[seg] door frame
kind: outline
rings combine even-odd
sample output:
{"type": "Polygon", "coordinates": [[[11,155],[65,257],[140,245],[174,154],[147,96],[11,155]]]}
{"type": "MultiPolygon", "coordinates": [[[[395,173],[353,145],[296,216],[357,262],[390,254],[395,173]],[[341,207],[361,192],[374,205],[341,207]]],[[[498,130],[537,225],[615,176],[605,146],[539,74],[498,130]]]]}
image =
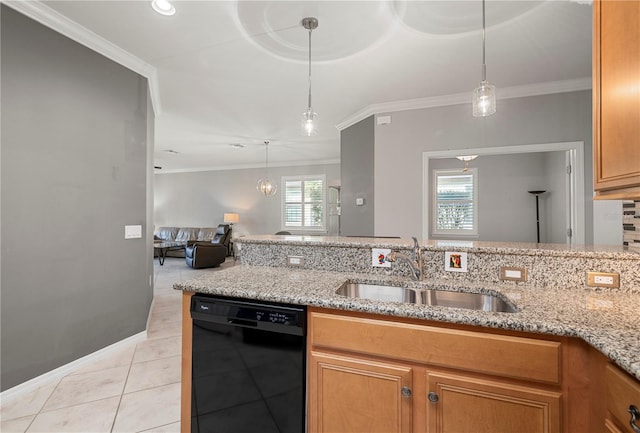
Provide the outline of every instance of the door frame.
{"type": "Polygon", "coordinates": [[[429,239],[430,190],[430,159],[454,158],[464,153],[482,156],[547,152],[564,151],[568,162],[572,166],[571,173],[567,176],[566,185],[566,190],[569,196],[569,205],[567,211],[567,220],[574,236],[566,238],[569,244],[585,244],[585,207],[584,184],[585,180],[584,171],[584,141],[578,141],[574,142],[563,142],[476,148],[440,151],[423,152],[423,174],[422,207],[423,239],[429,239]]]}

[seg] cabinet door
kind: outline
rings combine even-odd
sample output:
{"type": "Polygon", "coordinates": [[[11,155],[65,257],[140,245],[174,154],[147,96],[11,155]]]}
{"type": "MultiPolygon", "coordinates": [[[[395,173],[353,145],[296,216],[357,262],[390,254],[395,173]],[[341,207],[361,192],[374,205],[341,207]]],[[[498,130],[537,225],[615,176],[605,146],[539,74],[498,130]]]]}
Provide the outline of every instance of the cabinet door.
{"type": "Polygon", "coordinates": [[[632,198],[640,196],[640,120],[640,87],[637,80],[640,75],[640,1],[601,1],[595,0],[594,5],[594,98],[594,189],[599,192],[611,190],[615,193],[619,191],[621,195],[610,198],[632,198]]]}
{"type": "Polygon", "coordinates": [[[312,351],[308,360],[309,371],[308,428],[309,433],[376,433],[411,432],[412,398],[406,395],[412,386],[412,367],[397,364],[377,362],[312,351]]]}
{"type": "Polygon", "coordinates": [[[640,383],[612,365],[607,365],[605,372],[606,394],[606,404],[609,415],[609,424],[617,424],[622,432],[629,433],[633,433],[640,430],[640,420],[634,421],[635,429],[631,425],[631,414],[629,411],[631,407],[640,408],[640,383]]]}
{"type": "Polygon", "coordinates": [[[559,432],[561,427],[561,393],[502,383],[494,381],[444,373],[428,372],[427,377],[429,399],[427,403],[427,431],[443,433],[515,433],[552,433],[559,432]]]}

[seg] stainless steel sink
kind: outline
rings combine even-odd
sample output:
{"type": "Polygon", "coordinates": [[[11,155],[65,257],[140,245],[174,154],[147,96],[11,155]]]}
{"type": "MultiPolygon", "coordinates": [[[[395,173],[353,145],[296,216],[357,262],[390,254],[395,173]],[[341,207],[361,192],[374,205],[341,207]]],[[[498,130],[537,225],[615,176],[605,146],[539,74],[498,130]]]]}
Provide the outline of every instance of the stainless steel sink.
{"type": "Polygon", "coordinates": [[[337,290],[336,294],[352,298],[368,299],[380,301],[385,301],[416,304],[421,305],[450,307],[493,312],[506,312],[513,313],[519,311],[512,304],[499,297],[489,294],[427,289],[421,289],[361,283],[346,283],[337,290]]]}

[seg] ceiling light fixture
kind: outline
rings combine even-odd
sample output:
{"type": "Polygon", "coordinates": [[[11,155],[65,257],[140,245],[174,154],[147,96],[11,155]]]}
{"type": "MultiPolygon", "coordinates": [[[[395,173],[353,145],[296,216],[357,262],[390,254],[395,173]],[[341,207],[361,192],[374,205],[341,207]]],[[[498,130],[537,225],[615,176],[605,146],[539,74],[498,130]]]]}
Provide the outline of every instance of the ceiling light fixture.
{"type": "Polygon", "coordinates": [[[489,85],[486,79],[485,45],[485,37],[486,33],[485,22],[485,0],[482,0],[482,80],[479,87],[473,90],[473,117],[483,117],[491,115],[496,112],[496,99],[495,86],[489,85]]]}
{"type": "Polygon", "coordinates": [[[258,180],[256,187],[256,189],[266,197],[274,196],[277,192],[277,185],[271,182],[268,177],[269,170],[268,169],[268,149],[269,141],[265,141],[266,161],[266,177],[258,180]]]}
{"type": "Polygon", "coordinates": [[[176,10],[174,6],[167,0],[153,0],[151,3],[152,8],[158,13],[166,16],[170,16],[176,14],[176,10]]]}
{"type": "Polygon", "coordinates": [[[318,27],[318,20],[313,17],[307,17],[302,20],[302,26],[309,31],[309,63],[308,78],[309,82],[308,103],[308,108],[302,115],[302,134],[305,136],[311,136],[317,134],[317,121],[316,123],[317,114],[313,111],[311,103],[311,32],[318,27]]]}
{"type": "Polygon", "coordinates": [[[461,156],[456,156],[456,158],[464,162],[465,164],[463,171],[463,172],[467,172],[469,169],[469,161],[471,161],[477,158],[479,156],[477,155],[465,155],[461,156]]]}

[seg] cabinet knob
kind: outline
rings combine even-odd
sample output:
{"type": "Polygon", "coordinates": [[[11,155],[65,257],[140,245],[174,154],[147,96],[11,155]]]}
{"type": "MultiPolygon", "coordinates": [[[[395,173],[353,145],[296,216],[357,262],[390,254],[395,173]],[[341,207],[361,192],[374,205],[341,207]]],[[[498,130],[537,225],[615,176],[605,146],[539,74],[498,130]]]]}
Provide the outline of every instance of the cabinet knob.
{"type": "Polygon", "coordinates": [[[408,398],[412,396],[412,392],[410,388],[407,386],[403,386],[401,390],[401,393],[403,397],[408,398]]]}
{"type": "Polygon", "coordinates": [[[433,392],[429,392],[428,395],[428,400],[433,403],[437,403],[439,401],[439,397],[437,393],[433,392]]]}
{"type": "Polygon", "coordinates": [[[636,421],[640,420],[640,411],[636,406],[632,405],[631,404],[628,410],[628,411],[631,415],[631,419],[630,419],[629,423],[634,432],[635,433],[640,433],[640,428],[636,423],[636,421]]]}

